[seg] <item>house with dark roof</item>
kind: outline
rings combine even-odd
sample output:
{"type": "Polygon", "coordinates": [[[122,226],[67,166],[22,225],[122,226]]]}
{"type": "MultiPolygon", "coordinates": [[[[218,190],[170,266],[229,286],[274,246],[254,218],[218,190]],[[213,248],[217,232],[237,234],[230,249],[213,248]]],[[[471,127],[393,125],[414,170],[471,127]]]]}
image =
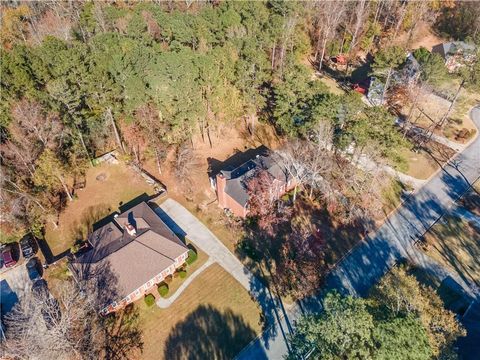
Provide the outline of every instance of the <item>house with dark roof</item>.
{"type": "Polygon", "coordinates": [[[456,41],[452,42],[448,42],[437,45],[432,48],[432,53],[437,53],[445,60],[445,64],[449,72],[453,72],[464,65],[473,63],[475,61],[476,53],[475,55],[476,49],[475,45],[471,44],[461,41],[456,41]]]}
{"type": "Polygon", "coordinates": [[[93,231],[88,237],[89,249],[70,261],[69,267],[77,281],[83,281],[94,284],[100,291],[103,308],[102,313],[107,313],[115,311],[140,298],[157,284],[161,283],[166,277],[172,274],[185,263],[189,249],[145,202],[141,203],[122,213],[113,215],[113,220],[93,231]]]}
{"type": "Polygon", "coordinates": [[[253,177],[257,175],[259,171],[266,171],[272,181],[269,185],[271,194],[276,198],[278,198],[295,187],[295,183],[282,161],[281,157],[276,153],[263,146],[258,148],[249,150],[244,153],[234,155],[234,157],[243,158],[244,162],[240,163],[228,159],[224,162],[225,166],[213,177],[211,177],[212,185],[216,191],[219,207],[229,211],[236,216],[244,218],[248,215],[248,209],[249,199],[251,195],[247,189],[247,182],[253,177]],[[245,159],[244,155],[250,153],[253,155],[249,158],[245,159]]]}

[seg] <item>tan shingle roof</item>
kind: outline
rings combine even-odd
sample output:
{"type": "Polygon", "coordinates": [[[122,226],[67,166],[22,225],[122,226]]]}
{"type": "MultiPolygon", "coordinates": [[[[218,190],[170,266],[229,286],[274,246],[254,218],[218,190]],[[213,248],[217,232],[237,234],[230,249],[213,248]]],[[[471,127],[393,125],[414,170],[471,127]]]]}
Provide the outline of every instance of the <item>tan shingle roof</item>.
{"type": "Polygon", "coordinates": [[[155,213],[146,203],[143,202],[119,215],[111,222],[91,234],[95,241],[91,241],[93,248],[72,261],[72,268],[76,276],[85,280],[90,280],[94,278],[101,283],[102,291],[109,291],[111,295],[107,297],[108,302],[120,300],[172,265],[176,258],[189,250],[185,245],[155,213]],[[133,222],[137,232],[136,236],[130,236],[125,230],[125,224],[133,222]]]}

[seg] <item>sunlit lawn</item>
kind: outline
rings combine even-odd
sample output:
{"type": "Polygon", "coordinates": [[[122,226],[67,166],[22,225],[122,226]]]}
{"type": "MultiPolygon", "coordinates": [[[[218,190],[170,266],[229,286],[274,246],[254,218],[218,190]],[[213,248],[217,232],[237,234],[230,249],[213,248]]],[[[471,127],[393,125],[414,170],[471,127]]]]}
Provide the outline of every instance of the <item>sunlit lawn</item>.
{"type": "Polygon", "coordinates": [[[54,256],[57,255],[71,247],[77,239],[86,237],[92,224],[113,212],[118,210],[119,205],[126,203],[143,193],[152,194],[154,189],[146,183],[144,179],[123,163],[115,165],[104,164],[88,169],[86,176],[86,188],[76,191],[76,198],[72,203],[67,203],[67,207],[60,215],[58,228],[54,229],[52,223],[47,223],[46,230],[46,240],[54,256]],[[102,173],[106,175],[106,179],[102,182],[95,178],[102,173]]]}
{"type": "Polygon", "coordinates": [[[134,304],[140,309],[140,327],[143,332],[144,350],[141,359],[161,359],[216,358],[221,359],[233,357],[261,331],[260,310],[244,288],[229,274],[217,264],[213,264],[197,277],[174,303],[168,309],[161,309],[154,305],[148,308],[142,299],[134,304]]]}

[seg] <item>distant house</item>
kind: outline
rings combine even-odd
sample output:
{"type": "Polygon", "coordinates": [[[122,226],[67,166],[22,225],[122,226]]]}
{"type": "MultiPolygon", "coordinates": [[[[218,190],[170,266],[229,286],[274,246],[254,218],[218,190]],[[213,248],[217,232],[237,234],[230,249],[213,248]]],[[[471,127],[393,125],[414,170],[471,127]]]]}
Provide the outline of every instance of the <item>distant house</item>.
{"type": "Polygon", "coordinates": [[[73,259],[69,266],[77,281],[95,282],[95,286],[99,286],[104,307],[101,312],[105,314],[117,310],[138,299],[184,264],[189,250],[185,245],[145,202],[143,202],[116,216],[112,220],[91,233],[88,239],[90,249],[73,259]]]}
{"type": "Polygon", "coordinates": [[[437,45],[432,48],[432,52],[438,54],[445,60],[445,64],[449,72],[454,72],[459,68],[467,64],[474,63],[476,55],[475,53],[476,49],[475,45],[466,43],[462,41],[456,41],[454,42],[448,42],[437,45]]]}
{"type": "Polygon", "coordinates": [[[379,106],[382,105],[383,101],[383,94],[385,85],[383,81],[376,77],[371,77],[371,78],[367,95],[367,99],[369,100],[371,104],[375,106],[379,106]]]}
{"type": "Polygon", "coordinates": [[[395,72],[395,76],[397,82],[406,83],[415,83],[421,75],[421,65],[410,51],[407,55],[406,60],[400,71],[395,72]]]}
{"type": "MultiPolygon", "coordinates": [[[[218,200],[218,206],[223,209],[231,211],[236,216],[244,218],[248,215],[248,206],[250,195],[247,189],[247,182],[252,178],[257,175],[260,170],[266,171],[271,179],[270,190],[272,196],[278,198],[295,187],[295,181],[290,176],[279,155],[265,147],[249,150],[253,156],[247,159],[239,165],[227,160],[224,168],[219,171],[212,179],[212,186],[215,188],[218,200]]],[[[239,154],[240,155],[247,154],[247,152],[239,154]]]]}

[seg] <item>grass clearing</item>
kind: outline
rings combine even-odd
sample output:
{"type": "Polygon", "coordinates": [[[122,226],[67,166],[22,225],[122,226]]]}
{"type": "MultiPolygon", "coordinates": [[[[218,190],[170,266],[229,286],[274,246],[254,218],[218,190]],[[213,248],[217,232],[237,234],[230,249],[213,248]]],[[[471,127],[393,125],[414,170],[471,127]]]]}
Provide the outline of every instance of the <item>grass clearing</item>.
{"type": "Polygon", "coordinates": [[[391,184],[383,191],[384,206],[383,208],[386,215],[398,207],[402,201],[402,196],[405,191],[411,191],[412,189],[408,187],[404,184],[396,179],[392,179],[391,184]]]}
{"type": "Polygon", "coordinates": [[[103,164],[88,169],[86,176],[86,184],[85,188],[77,191],[75,200],[67,205],[60,215],[58,228],[54,229],[52,224],[47,222],[45,238],[53,254],[56,255],[68,249],[79,239],[85,239],[93,224],[114,211],[118,211],[118,207],[143,194],[153,195],[153,187],[147,184],[143,178],[123,163],[118,164],[103,164]],[[103,181],[97,180],[97,176],[106,176],[103,181]]]}
{"type": "Polygon", "coordinates": [[[260,310],[257,305],[250,297],[248,293],[235,279],[218,265],[214,263],[195,279],[195,280],[169,308],[161,309],[155,306],[147,307],[142,298],[134,304],[140,309],[140,326],[143,332],[144,349],[141,359],[169,359],[232,358],[261,331],[261,321],[260,310]]]}
{"type": "Polygon", "coordinates": [[[407,160],[408,168],[404,173],[418,179],[427,179],[440,167],[432,158],[428,153],[421,149],[418,153],[410,149],[405,148],[401,151],[401,155],[407,160]]]}
{"type": "Polygon", "coordinates": [[[338,85],[338,82],[331,78],[325,76],[317,77],[317,79],[321,82],[326,85],[326,86],[330,92],[336,95],[344,95],[345,91],[338,85]]]}

